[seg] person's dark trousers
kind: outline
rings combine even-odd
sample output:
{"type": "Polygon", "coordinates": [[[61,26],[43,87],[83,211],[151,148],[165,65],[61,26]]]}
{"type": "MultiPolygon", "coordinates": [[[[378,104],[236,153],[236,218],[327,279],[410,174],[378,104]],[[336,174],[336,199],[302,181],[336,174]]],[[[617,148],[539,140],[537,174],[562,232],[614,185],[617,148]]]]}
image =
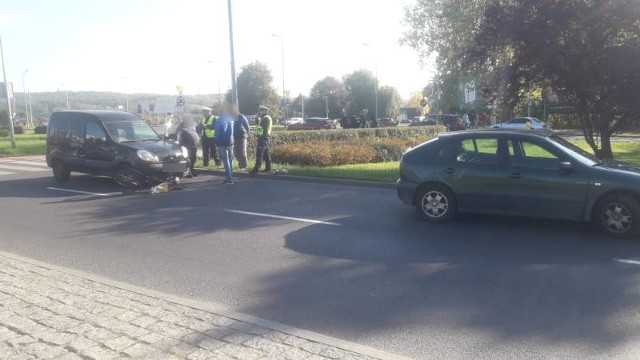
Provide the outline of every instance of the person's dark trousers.
{"type": "Polygon", "coordinates": [[[271,171],[271,158],[269,150],[269,138],[258,138],[257,143],[256,159],[256,163],[252,173],[257,173],[260,169],[262,165],[263,159],[265,163],[265,172],[271,171]]]}
{"type": "Polygon", "coordinates": [[[213,158],[216,166],[220,166],[221,162],[216,148],[214,138],[209,138],[203,137],[202,140],[203,162],[203,166],[209,166],[210,158],[213,158]]]}
{"type": "Polygon", "coordinates": [[[238,165],[240,169],[246,169],[248,165],[247,152],[247,138],[239,138],[234,140],[234,156],[238,161],[238,165]]]}
{"type": "Polygon", "coordinates": [[[188,148],[189,162],[189,167],[190,173],[193,177],[197,175],[195,169],[194,170],[195,163],[197,159],[197,146],[193,146],[188,148]]]}

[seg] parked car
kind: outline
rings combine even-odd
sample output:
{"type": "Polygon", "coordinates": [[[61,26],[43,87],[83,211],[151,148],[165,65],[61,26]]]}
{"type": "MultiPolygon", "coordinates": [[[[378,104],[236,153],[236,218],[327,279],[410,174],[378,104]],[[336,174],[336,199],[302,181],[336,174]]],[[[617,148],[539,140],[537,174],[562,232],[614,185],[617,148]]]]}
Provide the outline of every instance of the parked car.
{"type": "Polygon", "coordinates": [[[304,122],[303,119],[304,118],[297,117],[294,117],[290,118],[285,121],[285,125],[287,125],[300,124],[304,122]]]}
{"type": "Polygon", "coordinates": [[[381,127],[391,127],[396,126],[398,125],[398,121],[395,120],[390,118],[380,118],[382,119],[378,119],[378,126],[381,127]]]}
{"type": "Polygon", "coordinates": [[[465,129],[461,119],[456,115],[442,114],[444,115],[431,115],[427,117],[424,121],[418,122],[414,122],[408,126],[426,126],[440,124],[444,125],[449,131],[456,131],[465,129]]]}
{"type": "Polygon", "coordinates": [[[405,204],[415,206],[419,214],[428,221],[438,223],[449,221],[459,212],[471,212],[591,221],[604,233],[617,237],[632,237],[640,235],[640,166],[611,161],[604,162],[548,130],[496,130],[490,129],[441,134],[434,139],[407,151],[402,158],[400,166],[400,178],[397,183],[397,194],[405,204]]]}
{"type": "Polygon", "coordinates": [[[110,176],[123,185],[134,183],[155,185],[173,177],[179,177],[185,174],[188,168],[188,156],[187,149],[171,141],[164,140],[150,126],[137,116],[126,112],[106,111],[64,111],[52,113],[48,121],[46,159],[48,166],[52,168],[54,177],[60,181],[66,181],[72,172],[110,176]]]}
{"type": "Polygon", "coordinates": [[[309,118],[305,119],[303,123],[293,124],[287,127],[288,130],[310,130],[333,129],[337,129],[336,121],[325,118],[309,118]]]}
{"type": "Polygon", "coordinates": [[[517,117],[503,123],[499,123],[493,126],[495,128],[518,129],[528,129],[527,123],[530,123],[531,129],[546,129],[547,125],[542,121],[536,118],[532,117],[517,117]]]}

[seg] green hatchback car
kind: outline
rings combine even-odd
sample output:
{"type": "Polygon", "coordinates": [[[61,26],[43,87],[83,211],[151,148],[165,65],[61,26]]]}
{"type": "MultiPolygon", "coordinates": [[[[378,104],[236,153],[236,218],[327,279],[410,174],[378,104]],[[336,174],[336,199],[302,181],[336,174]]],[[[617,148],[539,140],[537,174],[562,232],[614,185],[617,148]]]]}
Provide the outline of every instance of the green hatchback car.
{"type": "Polygon", "coordinates": [[[405,204],[415,206],[419,214],[428,221],[437,223],[451,220],[457,212],[469,212],[591,221],[606,234],[622,238],[634,237],[640,234],[640,166],[612,161],[605,163],[550,131],[544,130],[513,130],[493,129],[441,134],[436,138],[409,150],[403,155],[400,165],[400,178],[397,182],[397,194],[405,204]]]}

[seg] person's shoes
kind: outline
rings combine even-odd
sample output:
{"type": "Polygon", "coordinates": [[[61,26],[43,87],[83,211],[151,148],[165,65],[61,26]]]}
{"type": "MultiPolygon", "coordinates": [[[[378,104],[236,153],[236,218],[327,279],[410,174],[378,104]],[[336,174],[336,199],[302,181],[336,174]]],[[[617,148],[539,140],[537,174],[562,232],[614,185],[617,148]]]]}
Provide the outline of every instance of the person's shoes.
{"type": "Polygon", "coordinates": [[[223,183],[223,184],[228,185],[234,184],[234,183],[233,181],[229,181],[225,180],[223,183]]]}

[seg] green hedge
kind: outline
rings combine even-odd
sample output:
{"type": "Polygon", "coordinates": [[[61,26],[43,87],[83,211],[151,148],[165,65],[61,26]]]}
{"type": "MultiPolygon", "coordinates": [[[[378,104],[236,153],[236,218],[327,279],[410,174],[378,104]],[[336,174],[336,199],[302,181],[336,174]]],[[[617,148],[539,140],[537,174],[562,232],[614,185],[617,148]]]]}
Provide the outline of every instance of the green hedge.
{"type": "Polygon", "coordinates": [[[21,126],[15,126],[14,129],[14,134],[17,135],[24,134],[24,128],[21,126]]]}
{"type": "Polygon", "coordinates": [[[10,132],[9,129],[0,128],[0,137],[8,137],[10,136],[10,132]]]}
{"type": "MultiPolygon", "coordinates": [[[[442,126],[423,126],[421,127],[398,127],[366,129],[347,129],[325,130],[299,131],[281,131],[272,133],[270,145],[274,150],[280,145],[289,144],[324,142],[347,142],[352,140],[367,139],[399,139],[406,140],[407,147],[419,144],[433,138],[446,129],[442,126]]],[[[400,150],[396,144],[389,146],[383,143],[376,144],[378,151],[378,157],[384,159],[383,161],[392,161],[398,159],[406,147],[400,150]],[[385,154],[385,149],[387,155],[382,156],[379,154],[385,154]],[[392,154],[388,155],[390,151],[392,154]]],[[[250,156],[255,157],[256,141],[256,137],[252,134],[248,140],[248,152],[250,156]]]]}
{"type": "Polygon", "coordinates": [[[34,133],[37,134],[46,134],[47,132],[47,126],[43,125],[39,125],[34,128],[34,133]]]}

